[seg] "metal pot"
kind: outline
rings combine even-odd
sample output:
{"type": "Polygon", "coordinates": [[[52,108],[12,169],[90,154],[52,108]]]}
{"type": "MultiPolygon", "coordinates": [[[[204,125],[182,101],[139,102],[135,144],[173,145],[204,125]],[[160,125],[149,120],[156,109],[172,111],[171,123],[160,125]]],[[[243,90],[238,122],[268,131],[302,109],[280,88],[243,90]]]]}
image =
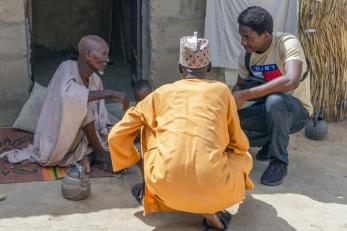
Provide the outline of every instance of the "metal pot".
{"type": "Polygon", "coordinates": [[[315,115],[311,117],[305,126],[305,136],[310,139],[315,140],[321,140],[325,138],[328,133],[328,127],[326,122],[325,122],[321,113],[321,110],[317,110],[314,114],[315,115]]]}
{"type": "Polygon", "coordinates": [[[75,162],[73,162],[72,167],[67,170],[67,175],[63,178],[61,186],[63,197],[70,200],[74,200],[75,201],[84,199],[88,197],[90,192],[91,185],[90,180],[86,174],[84,172],[82,166],[81,166],[75,162]]]}

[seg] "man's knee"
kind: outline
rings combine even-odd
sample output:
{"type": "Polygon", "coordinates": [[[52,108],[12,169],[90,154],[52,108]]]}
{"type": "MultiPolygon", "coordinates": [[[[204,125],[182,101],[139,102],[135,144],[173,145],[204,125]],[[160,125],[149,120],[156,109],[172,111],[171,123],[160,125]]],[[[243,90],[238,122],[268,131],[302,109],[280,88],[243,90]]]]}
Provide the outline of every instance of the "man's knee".
{"type": "Polygon", "coordinates": [[[284,94],[272,94],[268,96],[267,97],[265,105],[266,107],[266,112],[271,114],[272,115],[282,114],[284,112],[289,112],[290,109],[288,103],[284,94]]]}

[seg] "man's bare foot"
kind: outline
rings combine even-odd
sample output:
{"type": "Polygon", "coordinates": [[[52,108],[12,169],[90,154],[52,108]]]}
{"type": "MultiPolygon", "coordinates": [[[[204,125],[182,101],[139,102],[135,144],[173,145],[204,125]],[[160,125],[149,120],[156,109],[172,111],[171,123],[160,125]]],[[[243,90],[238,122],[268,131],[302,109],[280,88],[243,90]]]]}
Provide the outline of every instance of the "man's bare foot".
{"type": "Polygon", "coordinates": [[[104,152],[98,153],[95,152],[93,153],[95,161],[98,165],[99,164],[104,163],[105,161],[106,151],[102,151],[104,152]]]}
{"type": "Polygon", "coordinates": [[[218,229],[223,229],[224,227],[223,223],[221,221],[219,216],[215,213],[216,214],[201,214],[203,218],[205,218],[210,225],[218,229]]]}
{"type": "Polygon", "coordinates": [[[104,151],[100,153],[96,153],[94,154],[95,156],[94,158],[95,162],[95,166],[106,171],[111,172],[109,173],[114,173],[113,169],[112,162],[110,155],[111,154],[107,151],[103,150],[104,151]]]}
{"type": "Polygon", "coordinates": [[[232,218],[232,215],[227,211],[225,209],[214,214],[201,214],[203,217],[203,223],[207,231],[208,230],[212,229],[215,230],[227,230],[232,218]]]}
{"type": "Polygon", "coordinates": [[[91,172],[91,168],[90,163],[89,156],[85,156],[82,160],[78,162],[82,167],[85,173],[88,174],[91,172]]]}

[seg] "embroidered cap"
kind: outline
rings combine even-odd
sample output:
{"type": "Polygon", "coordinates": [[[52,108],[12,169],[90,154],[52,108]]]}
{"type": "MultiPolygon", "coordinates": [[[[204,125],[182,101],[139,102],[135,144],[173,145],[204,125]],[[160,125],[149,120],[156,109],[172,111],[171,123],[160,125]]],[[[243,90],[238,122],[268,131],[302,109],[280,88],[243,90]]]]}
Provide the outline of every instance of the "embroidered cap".
{"type": "Polygon", "coordinates": [[[180,55],[179,62],[182,66],[195,69],[197,68],[201,68],[206,66],[209,65],[208,48],[208,40],[203,38],[198,38],[198,36],[197,32],[194,32],[194,36],[190,36],[182,37],[180,40],[180,55]]]}

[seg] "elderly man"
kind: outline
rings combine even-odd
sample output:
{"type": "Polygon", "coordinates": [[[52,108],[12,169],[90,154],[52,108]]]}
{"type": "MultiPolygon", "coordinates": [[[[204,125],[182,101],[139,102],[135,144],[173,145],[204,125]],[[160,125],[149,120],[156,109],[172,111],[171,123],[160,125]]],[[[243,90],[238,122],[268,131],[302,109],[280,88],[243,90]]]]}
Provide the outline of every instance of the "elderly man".
{"type": "Polygon", "coordinates": [[[233,92],[236,103],[239,107],[247,101],[251,101],[255,104],[247,108],[242,108],[239,112],[242,127],[249,139],[251,146],[263,146],[256,156],[258,160],[271,162],[261,177],[261,183],[270,186],[280,185],[287,174],[289,135],[302,130],[312,111],[312,107],[310,99],[310,80],[305,55],[299,41],[294,35],[282,33],[273,33],[273,19],[269,12],[258,6],[248,8],[241,12],[238,18],[242,46],[246,49],[240,54],[239,68],[240,72],[238,82],[233,92]]]}
{"type": "Polygon", "coordinates": [[[27,159],[31,159],[44,166],[51,166],[55,165],[64,166],[70,165],[71,161],[77,161],[81,163],[88,174],[90,171],[90,154],[94,151],[98,160],[103,160],[104,167],[111,170],[111,163],[107,164],[107,160],[109,156],[107,144],[107,136],[110,129],[110,124],[104,102],[104,98],[109,98],[117,102],[122,102],[124,107],[127,108],[127,101],[124,94],[111,90],[104,90],[100,79],[96,72],[103,72],[106,67],[109,60],[108,56],[109,50],[108,46],[103,39],[95,35],[89,35],[82,38],[79,44],[79,56],[77,61],[65,61],[58,68],[50,82],[48,88],[48,92],[45,98],[35,133],[33,145],[23,150],[14,150],[7,153],[6,154],[10,162],[18,162],[27,159]]]}
{"type": "Polygon", "coordinates": [[[137,149],[132,145],[138,129],[142,127],[141,141],[143,157],[143,168],[145,185],[144,194],[144,214],[162,211],[183,211],[203,215],[205,226],[225,230],[231,218],[230,214],[223,210],[242,201],[245,195],[245,189],[253,189],[253,184],[248,175],[252,167],[252,158],[247,151],[249,147],[248,141],[240,126],[235,102],[228,87],[223,83],[204,79],[211,68],[208,56],[208,41],[204,39],[199,39],[195,36],[181,38],[179,69],[183,75],[183,79],[160,87],[153,92],[135,106],[129,109],[121,121],[112,128],[108,138],[112,161],[114,170],[120,170],[142,161],[137,149]]]}

